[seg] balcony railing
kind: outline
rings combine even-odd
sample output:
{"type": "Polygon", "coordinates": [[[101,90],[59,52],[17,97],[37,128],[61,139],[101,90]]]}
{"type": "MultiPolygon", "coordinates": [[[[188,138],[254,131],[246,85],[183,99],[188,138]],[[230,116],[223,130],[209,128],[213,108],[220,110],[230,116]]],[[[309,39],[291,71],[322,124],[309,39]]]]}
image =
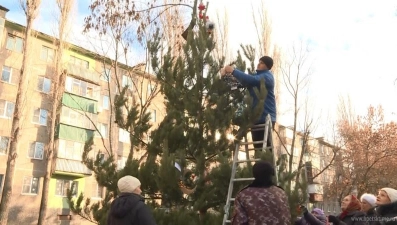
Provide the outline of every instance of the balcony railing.
{"type": "Polygon", "coordinates": [[[99,83],[100,79],[100,75],[95,72],[85,68],[69,63],[67,66],[67,72],[70,74],[83,79],[86,80],[91,81],[95,83],[99,83]]]}

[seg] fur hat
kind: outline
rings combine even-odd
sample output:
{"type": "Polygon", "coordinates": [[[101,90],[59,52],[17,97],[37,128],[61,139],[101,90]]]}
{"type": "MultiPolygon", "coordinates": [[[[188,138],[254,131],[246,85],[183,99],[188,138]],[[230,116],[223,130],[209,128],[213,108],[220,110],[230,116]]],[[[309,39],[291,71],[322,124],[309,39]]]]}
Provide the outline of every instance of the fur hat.
{"type": "Polygon", "coordinates": [[[255,163],[253,167],[253,175],[256,180],[271,180],[272,176],[276,175],[275,174],[275,172],[273,166],[269,163],[265,161],[259,161],[255,163]]]}
{"type": "Polygon", "coordinates": [[[131,176],[127,175],[129,176],[125,176],[119,179],[117,184],[120,191],[120,192],[125,193],[132,193],[135,189],[141,185],[141,182],[135,177],[131,176]]]}
{"type": "Polygon", "coordinates": [[[397,202],[397,190],[392,188],[384,187],[386,188],[382,188],[381,190],[386,192],[388,196],[392,203],[393,202],[397,202]]]}
{"type": "Polygon", "coordinates": [[[376,197],[372,194],[365,193],[361,196],[360,201],[363,202],[363,200],[364,200],[369,203],[372,207],[376,206],[376,197]]]}
{"type": "Polygon", "coordinates": [[[264,56],[260,58],[260,62],[261,61],[266,65],[269,70],[273,67],[273,59],[271,57],[267,56],[264,56]]]}

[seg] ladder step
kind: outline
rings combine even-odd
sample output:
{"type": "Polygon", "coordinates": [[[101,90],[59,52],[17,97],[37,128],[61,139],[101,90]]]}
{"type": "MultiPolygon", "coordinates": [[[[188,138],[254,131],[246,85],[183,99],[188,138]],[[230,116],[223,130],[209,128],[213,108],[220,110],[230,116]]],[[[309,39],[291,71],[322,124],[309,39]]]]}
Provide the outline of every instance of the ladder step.
{"type": "Polygon", "coordinates": [[[232,202],[235,201],[235,198],[230,198],[231,203],[232,202]]]}
{"type": "MultiPolygon", "coordinates": [[[[248,148],[250,149],[241,149],[238,151],[243,152],[256,150],[257,151],[262,151],[262,149],[253,148],[248,148]]],[[[264,147],[266,148],[262,148],[265,150],[270,150],[274,148],[272,147],[264,147]]]]}
{"type": "Polygon", "coordinates": [[[232,180],[235,182],[240,181],[252,181],[255,179],[253,178],[236,178],[232,180]]]}
{"type": "Polygon", "coordinates": [[[252,142],[242,142],[238,143],[241,145],[245,145],[258,144],[262,144],[266,142],[264,141],[254,141],[252,142]]]}
{"type": "Polygon", "coordinates": [[[237,160],[236,163],[253,162],[257,162],[262,160],[260,159],[247,159],[245,160],[237,160]]]}
{"type": "Polygon", "coordinates": [[[228,223],[231,223],[231,220],[227,220],[224,222],[228,223]]]}

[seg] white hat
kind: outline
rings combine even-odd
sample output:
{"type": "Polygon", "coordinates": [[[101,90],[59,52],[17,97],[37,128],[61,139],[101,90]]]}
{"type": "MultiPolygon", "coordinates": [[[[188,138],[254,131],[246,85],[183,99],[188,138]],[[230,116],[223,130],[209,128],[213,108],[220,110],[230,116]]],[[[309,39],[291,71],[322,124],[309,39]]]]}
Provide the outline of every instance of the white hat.
{"type": "Polygon", "coordinates": [[[132,193],[135,189],[141,185],[141,182],[135,177],[131,176],[127,175],[129,176],[125,176],[119,179],[117,184],[120,191],[120,192],[125,193],[132,193]]]}
{"type": "Polygon", "coordinates": [[[360,201],[362,202],[364,200],[369,203],[372,207],[376,206],[376,199],[375,195],[366,193],[365,193],[361,196],[360,201]]]}
{"type": "Polygon", "coordinates": [[[381,190],[386,192],[388,196],[392,203],[395,202],[397,202],[397,190],[392,188],[384,187],[386,188],[382,188],[381,190]]]}

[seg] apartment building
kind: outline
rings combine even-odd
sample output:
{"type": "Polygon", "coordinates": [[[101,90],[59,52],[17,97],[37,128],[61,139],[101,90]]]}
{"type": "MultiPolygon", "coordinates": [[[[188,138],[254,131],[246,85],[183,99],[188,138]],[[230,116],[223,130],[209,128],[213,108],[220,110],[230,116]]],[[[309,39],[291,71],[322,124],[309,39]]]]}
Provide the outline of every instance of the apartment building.
{"type": "MultiPolygon", "coordinates": [[[[337,147],[325,141],[323,137],[315,138],[302,132],[297,132],[295,136],[295,140],[293,152],[293,156],[292,169],[297,171],[301,154],[303,151],[302,165],[305,165],[305,177],[308,187],[307,194],[308,192],[308,205],[311,207],[318,207],[323,209],[328,214],[340,213],[340,204],[337,200],[337,196],[331,196],[326,193],[324,193],[334,180],[337,169],[334,163],[340,161],[337,154],[337,147]]],[[[287,154],[285,148],[290,152],[292,148],[293,132],[292,127],[287,127],[282,125],[278,125],[278,130],[279,136],[274,137],[275,147],[279,156],[287,154]]]]}
{"type": "MultiPolygon", "coordinates": [[[[103,196],[105,190],[96,183],[94,175],[82,162],[82,152],[86,141],[94,137],[93,156],[100,152],[101,156],[106,157],[106,149],[115,149],[119,169],[124,166],[130,148],[129,133],[113,124],[112,130],[110,124],[113,120],[110,115],[111,103],[120,88],[128,85],[130,93],[130,101],[134,101],[135,92],[139,90],[145,90],[139,95],[141,102],[145,102],[152,93],[156,84],[152,76],[144,72],[139,66],[131,67],[121,64],[116,68],[104,62],[110,62],[110,59],[78,46],[70,44],[67,50],[63,51],[62,66],[67,73],[61,111],[59,115],[60,123],[56,129],[57,158],[48,193],[42,193],[43,177],[45,173],[44,154],[44,146],[49,140],[48,120],[51,103],[51,98],[54,69],[54,57],[56,53],[53,37],[36,31],[32,44],[32,61],[29,67],[30,71],[26,76],[29,81],[28,99],[24,108],[26,115],[23,121],[22,135],[18,146],[9,219],[9,224],[37,224],[38,215],[42,194],[47,194],[49,198],[48,207],[51,224],[85,224],[86,222],[75,215],[71,215],[66,197],[66,190],[71,189],[76,195],[81,192],[95,200],[100,200],[103,196]],[[110,143],[109,139],[116,140],[110,143]]],[[[7,156],[11,135],[12,117],[15,106],[20,70],[22,64],[24,40],[24,26],[5,19],[8,9],[0,6],[0,66],[1,70],[0,89],[0,190],[3,191],[3,180],[6,168],[7,156]]],[[[154,97],[149,107],[153,127],[157,126],[164,116],[164,110],[163,97],[159,95],[154,97]]],[[[144,157],[145,151],[135,151],[134,158],[144,157]]],[[[149,134],[146,141],[150,141],[149,134]]]]}

